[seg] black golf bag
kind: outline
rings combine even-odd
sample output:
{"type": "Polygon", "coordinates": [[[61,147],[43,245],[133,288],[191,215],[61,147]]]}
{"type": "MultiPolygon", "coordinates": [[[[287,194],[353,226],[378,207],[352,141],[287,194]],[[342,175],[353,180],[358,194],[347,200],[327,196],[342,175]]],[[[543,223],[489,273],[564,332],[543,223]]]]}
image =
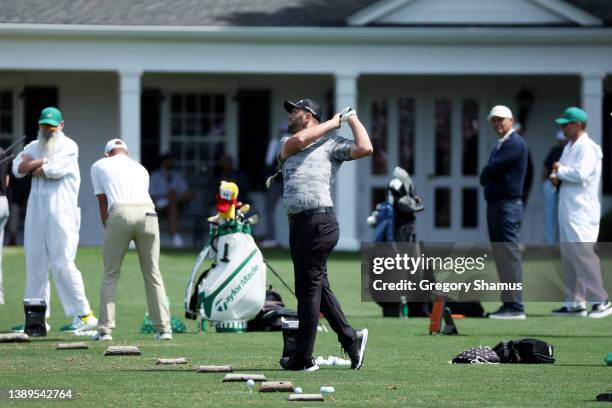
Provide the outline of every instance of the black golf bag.
{"type": "MultiPolygon", "coordinates": [[[[417,195],[412,179],[404,169],[396,167],[393,172],[394,177],[387,186],[387,201],[377,204],[376,209],[368,219],[368,224],[374,226],[373,242],[405,242],[414,243],[412,249],[414,257],[426,253],[425,243],[417,241],[416,232],[416,214],[424,210],[422,199],[417,195]]],[[[450,308],[452,313],[461,314],[471,317],[484,317],[484,310],[480,302],[447,302],[446,306],[450,308]]],[[[424,317],[431,315],[432,302],[408,302],[408,317],[424,317]]],[[[377,302],[383,310],[383,317],[398,317],[400,313],[400,302],[377,302]]],[[[415,276],[434,282],[435,278],[431,270],[421,269],[415,276]]]]}

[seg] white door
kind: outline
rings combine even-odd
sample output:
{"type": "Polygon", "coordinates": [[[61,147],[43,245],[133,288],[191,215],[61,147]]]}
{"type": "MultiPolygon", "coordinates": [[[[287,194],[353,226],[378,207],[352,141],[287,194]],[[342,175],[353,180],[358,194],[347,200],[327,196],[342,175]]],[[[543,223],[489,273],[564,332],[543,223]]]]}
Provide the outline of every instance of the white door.
{"type": "MultiPolygon", "coordinates": [[[[487,125],[484,100],[483,96],[457,90],[435,92],[411,87],[404,90],[396,89],[382,96],[363,99],[362,109],[367,112],[368,127],[374,146],[374,155],[360,166],[359,186],[363,200],[360,206],[360,218],[364,218],[377,202],[384,200],[384,193],[395,166],[404,167],[413,177],[417,193],[424,198],[425,211],[417,214],[417,239],[431,242],[481,242],[487,240],[485,205],[482,190],[479,184],[479,173],[488,155],[485,137],[489,134],[480,127],[487,125]]],[[[367,241],[369,231],[363,229],[361,235],[367,241]]]]}
{"type": "Polygon", "coordinates": [[[428,209],[423,215],[422,239],[432,242],[455,242],[463,244],[486,240],[486,214],[482,190],[479,184],[479,174],[484,162],[486,144],[483,138],[482,126],[486,124],[483,108],[483,98],[459,92],[453,94],[440,92],[427,95],[423,101],[425,105],[424,140],[418,157],[423,156],[424,171],[426,178],[419,178],[425,187],[424,193],[428,209]]]}

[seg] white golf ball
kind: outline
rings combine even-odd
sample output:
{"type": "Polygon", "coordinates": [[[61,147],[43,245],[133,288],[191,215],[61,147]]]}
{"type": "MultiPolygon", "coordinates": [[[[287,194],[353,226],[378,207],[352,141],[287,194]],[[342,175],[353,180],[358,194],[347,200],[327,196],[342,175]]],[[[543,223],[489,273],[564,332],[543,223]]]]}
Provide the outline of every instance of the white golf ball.
{"type": "Polygon", "coordinates": [[[297,394],[302,394],[302,388],[300,387],[295,387],[294,389],[294,393],[297,394]]]}
{"type": "Polygon", "coordinates": [[[255,383],[253,380],[254,379],[248,379],[246,382],[246,383],[249,388],[254,387],[255,383]]]}
{"type": "Polygon", "coordinates": [[[320,393],[333,393],[335,392],[335,388],[331,386],[323,386],[321,387],[320,388],[320,393]]]}

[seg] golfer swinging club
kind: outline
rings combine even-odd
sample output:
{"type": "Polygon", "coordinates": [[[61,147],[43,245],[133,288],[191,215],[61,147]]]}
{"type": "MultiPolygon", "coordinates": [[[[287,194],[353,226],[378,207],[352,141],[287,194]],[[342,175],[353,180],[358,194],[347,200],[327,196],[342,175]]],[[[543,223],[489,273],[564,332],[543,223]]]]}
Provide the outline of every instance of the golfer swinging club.
{"type": "Polygon", "coordinates": [[[281,359],[280,364],[283,369],[298,371],[315,371],[319,369],[312,357],[320,312],[324,314],[350,359],[352,369],[359,369],[362,364],[368,336],[368,329],[356,330],[349,325],[339,303],[330,287],[327,275],[327,258],[339,240],[339,228],[331,197],[331,188],[337,171],[343,161],[358,159],[369,155],[374,151],[366,130],[352,108],[347,108],[341,113],[335,114],[331,120],[321,123],[321,110],[318,104],[309,99],[303,99],[295,103],[284,101],[284,107],[288,114],[288,130],[293,136],[281,138],[279,157],[282,169],[283,183],[283,199],[290,223],[290,248],[294,267],[295,289],[298,301],[298,312],[299,326],[295,354],[281,359]],[[354,137],[353,141],[328,133],[340,127],[342,122],[348,122],[354,137]]]}

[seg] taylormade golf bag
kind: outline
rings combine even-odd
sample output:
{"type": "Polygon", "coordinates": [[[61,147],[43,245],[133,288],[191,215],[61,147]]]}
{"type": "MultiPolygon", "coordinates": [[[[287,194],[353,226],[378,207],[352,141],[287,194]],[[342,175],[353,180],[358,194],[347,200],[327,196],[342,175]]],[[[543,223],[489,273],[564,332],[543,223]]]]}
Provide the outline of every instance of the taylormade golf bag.
{"type": "Polygon", "coordinates": [[[226,323],[239,322],[244,324],[259,313],[265,301],[266,285],[266,269],[262,255],[252,237],[250,223],[236,219],[220,225],[211,222],[210,241],[200,253],[192,270],[185,294],[185,309],[187,318],[195,319],[199,315],[202,319],[226,323]],[[198,271],[206,259],[213,259],[213,265],[205,271],[195,280],[198,271]]]}

